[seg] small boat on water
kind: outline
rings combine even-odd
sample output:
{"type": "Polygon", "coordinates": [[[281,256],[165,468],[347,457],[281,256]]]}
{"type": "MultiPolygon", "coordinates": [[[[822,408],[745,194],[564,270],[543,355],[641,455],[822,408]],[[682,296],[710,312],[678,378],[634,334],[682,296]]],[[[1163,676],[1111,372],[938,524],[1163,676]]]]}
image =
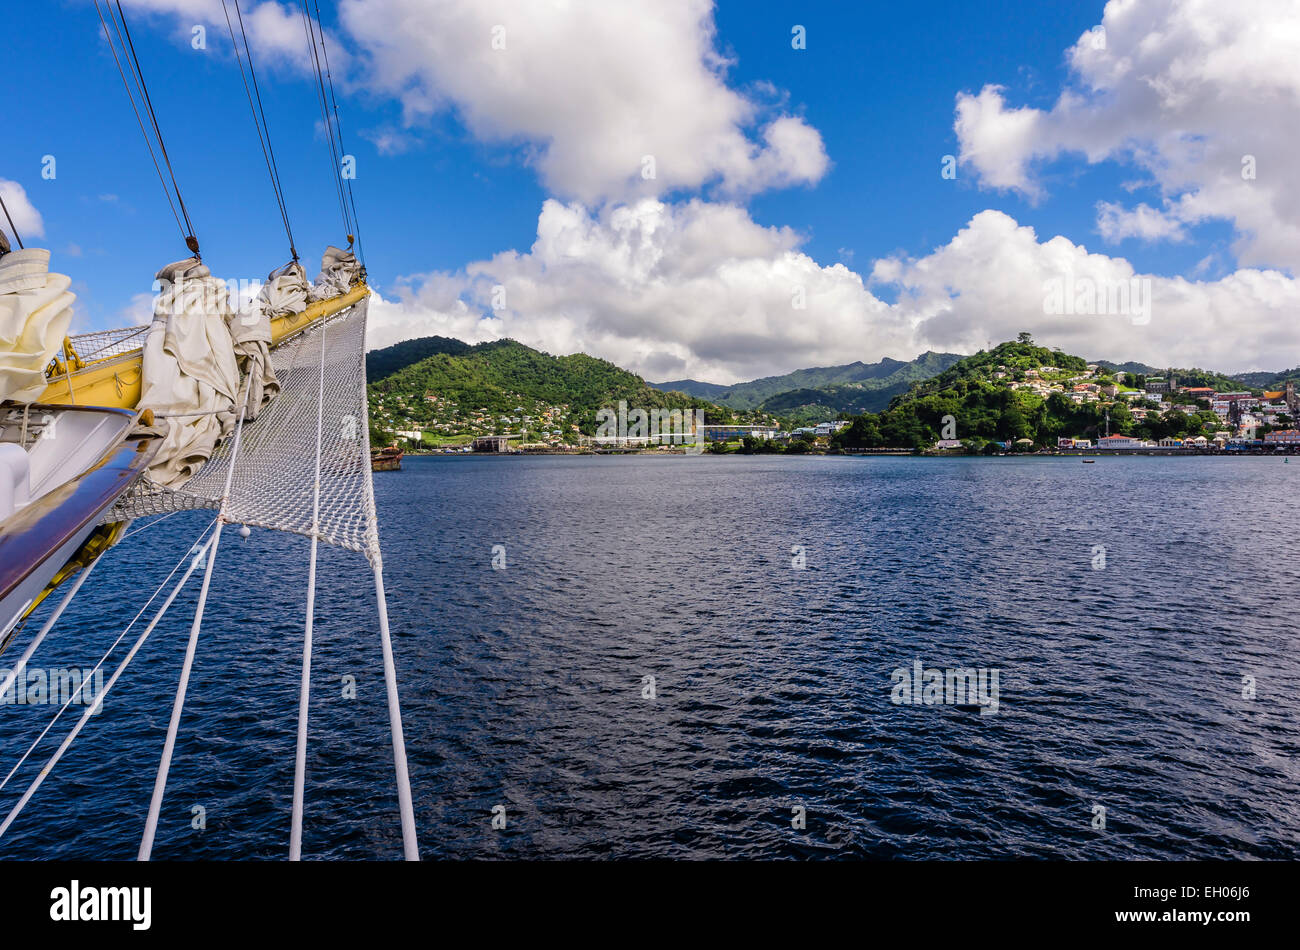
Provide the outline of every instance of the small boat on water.
{"type": "Polygon", "coordinates": [[[1085,458],[1081,460],[1085,464],[1096,464],[1094,459],[1085,458]]]}
{"type": "Polygon", "coordinates": [[[371,461],[372,471],[400,471],[403,450],[395,444],[371,452],[371,461]]]}

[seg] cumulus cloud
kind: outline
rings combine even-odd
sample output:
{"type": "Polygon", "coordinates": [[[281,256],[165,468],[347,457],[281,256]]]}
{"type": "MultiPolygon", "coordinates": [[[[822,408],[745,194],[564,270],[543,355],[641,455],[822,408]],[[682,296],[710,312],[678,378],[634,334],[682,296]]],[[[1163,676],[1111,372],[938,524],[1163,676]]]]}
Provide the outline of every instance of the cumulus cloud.
{"type": "MultiPolygon", "coordinates": [[[[244,32],[255,57],[255,67],[287,67],[304,75],[312,74],[313,66],[302,12],[297,0],[281,3],[274,0],[250,2],[241,5],[244,32]]],[[[229,32],[232,25],[238,37],[240,24],[232,5],[228,25],[224,6],[215,0],[123,0],[124,7],[134,13],[165,15],[171,19],[180,39],[188,45],[193,41],[193,27],[202,26],[206,32],[207,48],[232,57],[229,32]]],[[[337,81],[351,69],[351,56],[341,38],[326,30],[326,41],[330,70],[337,81]]]]}
{"type": "Polygon", "coordinates": [[[983,183],[994,188],[1018,191],[1035,200],[1042,195],[1041,188],[1030,179],[1027,166],[1031,159],[1056,153],[1043,134],[1044,112],[1030,108],[1010,109],[1006,107],[1002,87],[987,84],[978,95],[958,94],[955,127],[961,148],[959,160],[976,168],[983,183]]]}
{"type": "Polygon", "coordinates": [[[1148,241],[1168,240],[1176,242],[1185,240],[1187,236],[1184,227],[1175,216],[1142,203],[1132,209],[1127,209],[1117,203],[1101,201],[1097,206],[1097,224],[1099,232],[1107,242],[1116,243],[1130,237],[1148,241]]]}
{"type": "Polygon", "coordinates": [[[1099,26],[1083,34],[1067,54],[1073,81],[1050,109],[1009,106],[1003,88],[991,85],[957,97],[955,128],[960,142],[960,161],[975,169],[981,181],[994,188],[1016,190],[1035,200],[1044,191],[1034,172],[1040,164],[1064,153],[1081,153],[1088,161],[1119,160],[1133,163],[1149,173],[1161,193],[1162,208],[1126,212],[1112,205],[1099,208],[1099,230],[1110,239],[1180,237],[1184,227],[1213,219],[1230,220],[1239,232],[1234,249],[1241,264],[1283,267],[1295,272],[1300,265],[1300,195],[1292,176],[1293,157],[1300,149],[1300,68],[1300,7],[1292,0],[1109,0],[1099,26]]]}
{"type": "Polygon", "coordinates": [[[371,347],[421,332],[445,332],[475,339],[508,336],[552,352],[584,351],[626,365],[653,379],[695,375],[728,382],[802,365],[852,361],[883,346],[900,353],[910,348],[910,331],[893,323],[889,307],[866,290],[859,275],[840,264],[822,266],[798,249],[802,238],[790,229],[760,226],[740,206],[699,201],[672,204],[648,197],[632,204],[591,209],[548,199],[539,216],[536,240],[527,253],[505,252],[467,265],[460,287],[446,274],[432,275],[431,288],[411,280],[397,299],[371,309],[371,347]]]}
{"type": "MultiPolygon", "coordinates": [[[[1107,242],[1185,240],[1202,220],[1232,220],[1242,269],[1215,280],[1139,275],[1124,258],[1097,253],[1060,235],[1045,240],[1001,211],[981,211],[931,254],[866,261],[860,274],[843,263],[822,265],[803,249],[804,235],[754,222],[742,202],[763,189],[816,183],[830,164],[819,133],[787,108],[771,84],[754,83],[744,94],[726,85],[727,62],[717,49],[711,0],[679,0],[650,7],[621,0],[587,4],[547,0],[343,0],[339,30],[353,51],[352,82],[401,103],[404,122],[373,133],[378,148],[408,148],[429,116],[450,109],[479,140],[516,145],[554,196],[541,209],[532,247],[397,281],[372,301],[369,346],[437,333],[475,342],[508,336],[555,353],[586,351],[657,379],[691,376],[724,382],[857,359],[910,358],[927,349],[971,352],[1029,329],[1041,342],[1085,355],[1237,370],[1280,367],[1300,345],[1298,283],[1281,270],[1300,262],[1300,192],[1285,177],[1300,137],[1294,116],[1300,93],[1300,18],[1290,0],[1111,0],[1100,24],[1070,49],[1071,84],[1048,110],[1014,105],[995,84],[958,96],[955,121],[961,160],[987,186],[1041,199],[1040,165],[1069,153],[1132,164],[1160,197],[1097,203],[1098,229],[1107,242]],[[1151,291],[1147,315],[1046,312],[1048,286],[1063,281],[1104,288],[1137,282],[1151,291]],[[1255,177],[1242,177],[1246,155],[1255,177]]],[[[255,48],[304,47],[300,22],[291,36],[292,8],[267,0],[251,10],[255,48]]],[[[131,0],[133,5],[202,19],[207,0],[131,0]]],[[[1207,263],[1197,274],[1224,273],[1207,263]]]]}
{"type": "Polygon", "coordinates": [[[1195,281],[1137,273],[1125,259],[1092,252],[1060,235],[1041,242],[1032,227],[1019,225],[1005,213],[983,210],[946,245],[921,259],[888,259],[876,265],[874,277],[903,289],[898,306],[907,312],[918,345],[969,353],[1028,329],[1040,342],[1088,357],[1143,361],[1158,365],[1201,365],[1227,371],[1280,367],[1278,354],[1300,348],[1300,329],[1292,317],[1300,306],[1300,283],[1279,271],[1244,269],[1216,281],[1195,281]],[[1150,298],[1120,313],[1108,312],[1100,302],[1096,313],[1052,313],[1051,298],[1060,288],[1133,289],[1150,298]]]}
{"type": "Polygon", "coordinates": [[[695,201],[676,205],[645,199],[632,205],[593,210],[549,200],[539,216],[537,239],[527,253],[506,252],[471,264],[461,273],[407,278],[395,296],[371,305],[371,347],[433,332],[476,342],[508,336],[554,353],[583,351],[612,360],[651,379],[694,377],[725,383],[807,367],[889,356],[907,360],[928,349],[971,353],[1029,329],[1040,342],[1090,357],[1143,360],[1158,365],[1207,365],[1228,371],[1280,367],[1277,353],[1300,349],[1300,329],[1290,317],[1300,308],[1300,283],[1277,271],[1241,270],[1214,282],[1138,274],[1125,259],[1094,253],[1060,235],[1045,241],[1001,211],[981,211],[947,244],[920,258],[890,257],[875,261],[868,281],[841,263],[823,267],[800,249],[801,237],[788,229],[760,226],[738,206],[695,201]],[[1064,281],[1068,287],[1142,287],[1126,313],[1048,313],[1047,296],[1064,281]],[[898,292],[894,304],[873,293],[887,287],[898,292]]]}
{"type": "Polygon", "coordinates": [[[555,194],[587,202],[653,196],[715,184],[725,193],[746,194],[773,187],[817,182],[829,166],[820,134],[796,115],[765,115],[763,107],[725,85],[726,61],[715,51],[712,0],[680,0],[652,5],[627,2],[581,4],[552,0],[348,0],[341,7],[342,22],[368,64],[367,87],[400,98],[408,123],[417,123],[440,109],[452,107],[480,140],[522,144],[546,186],[555,194]]]}
{"type": "MultiPolygon", "coordinates": [[[[363,133],[386,155],[410,149],[420,126],[439,110],[452,109],[479,140],[518,146],[552,193],[590,204],[713,187],[725,198],[741,197],[771,188],[817,183],[830,166],[820,133],[800,117],[780,111],[782,97],[770,83],[758,82],[748,97],[726,85],[727,60],[716,50],[712,0],[673,0],[649,6],[624,0],[582,4],[553,0],[344,0],[339,9],[342,37],[329,36],[330,63],[337,82],[401,102],[404,128],[386,126],[363,133]]],[[[265,0],[244,9],[244,25],[259,63],[289,64],[305,74],[311,70],[301,13],[294,4],[265,0]]],[[[135,11],[168,16],[187,44],[194,24],[227,32],[223,9],[207,0],[126,0],[135,11]]]]}
{"type": "MultiPolygon", "coordinates": [[[[13,181],[0,178],[0,195],[18,234],[25,241],[34,237],[43,237],[45,233],[43,218],[31,202],[23,186],[13,181]]],[[[0,219],[0,226],[9,236],[12,245],[16,248],[17,244],[11,231],[8,221],[0,219]]]]}

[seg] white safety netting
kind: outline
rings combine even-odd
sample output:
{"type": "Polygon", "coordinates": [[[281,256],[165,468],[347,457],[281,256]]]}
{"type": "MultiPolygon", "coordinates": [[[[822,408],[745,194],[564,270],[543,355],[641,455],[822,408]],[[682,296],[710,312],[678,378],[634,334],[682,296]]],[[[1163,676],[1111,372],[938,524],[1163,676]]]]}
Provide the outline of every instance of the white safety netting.
{"type": "MultiPolygon", "coordinates": [[[[252,420],[244,423],[226,507],[227,521],[311,535],[312,526],[318,407],[322,406],[319,540],[375,557],[378,553],[371,479],[364,359],[367,300],[362,301],[308,328],[271,351],[273,367],[280,384],[279,394],[252,420]],[[322,335],[324,348],[324,396],[320,398],[322,371],[322,335]]],[[[222,440],[209,460],[185,485],[171,490],[143,478],[119,500],[101,520],[112,522],[187,509],[219,507],[234,451],[234,434],[222,440]]]]}

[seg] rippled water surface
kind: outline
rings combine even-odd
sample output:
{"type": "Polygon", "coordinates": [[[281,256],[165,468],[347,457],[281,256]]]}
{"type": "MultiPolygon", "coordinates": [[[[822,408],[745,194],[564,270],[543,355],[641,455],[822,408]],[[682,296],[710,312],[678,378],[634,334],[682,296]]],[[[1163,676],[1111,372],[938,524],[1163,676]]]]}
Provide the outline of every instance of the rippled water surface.
{"type": "MultiPolygon", "coordinates": [[[[1295,858],[1300,851],[1300,661],[1295,604],[1300,581],[1294,501],[1300,491],[1300,466],[1266,458],[987,459],[707,457],[408,458],[403,472],[376,475],[386,576],[421,849],[426,858],[775,857],[1295,858]],[[891,702],[891,673],[920,659],[925,666],[999,669],[998,714],[891,702]],[[506,830],[491,827],[495,805],[506,806],[506,830]],[[793,807],[806,808],[806,830],[791,828],[793,807]],[[491,569],[496,544],[505,545],[505,570],[491,569]],[[1093,828],[1096,805],[1105,807],[1105,829],[1093,828]],[[1243,697],[1244,676],[1254,677],[1255,699],[1243,697]]],[[[307,541],[256,529],[247,541],[224,535],[155,849],[155,858],[281,858],[287,853],[307,556],[307,541]]],[[[320,568],[304,854],[312,857],[391,858],[401,854],[372,581],[360,556],[328,550],[320,568]]],[[[138,845],[197,592],[188,589],[0,844],[0,857],[132,858],[138,845]]],[[[33,663],[43,668],[92,666],[211,517],[187,512],[127,540],[101,565],[33,663]]],[[[0,777],[7,772],[58,707],[0,706],[0,777]]],[[[6,812],[73,722],[74,707],[0,793],[6,812]]],[[[14,662],[24,636],[0,660],[14,662]]]]}

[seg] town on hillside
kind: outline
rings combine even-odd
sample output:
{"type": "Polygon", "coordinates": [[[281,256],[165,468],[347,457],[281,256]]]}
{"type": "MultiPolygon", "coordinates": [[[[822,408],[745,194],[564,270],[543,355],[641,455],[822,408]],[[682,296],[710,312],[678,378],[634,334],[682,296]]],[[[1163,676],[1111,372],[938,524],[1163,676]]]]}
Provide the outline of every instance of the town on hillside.
{"type": "MultiPolygon", "coordinates": [[[[1300,432],[1294,425],[1300,414],[1300,404],[1294,382],[1287,382],[1282,390],[1220,390],[1207,386],[1180,385],[1176,374],[1145,376],[1118,371],[1112,373],[1091,362],[1082,373],[1069,374],[1047,364],[1015,373],[1001,365],[990,375],[1014,391],[1026,391],[1048,400],[1054,393],[1077,405],[1091,404],[1102,408],[1105,429],[1098,432],[1058,436],[1053,445],[1039,445],[1030,439],[991,443],[1006,451],[1077,450],[1137,451],[1154,449],[1240,451],[1245,449],[1300,445],[1300,432]],[[1172,430],[1170,434],[1158,435],[1161,425],[1172,430]],[[1139,431],[1108,431],[1122,427],[1139,431]]],[[[937,452],[965,450],[968,446],[959,439],[938,439],[932,447],[937,452]]]]}
{"type": "Polygon", "coordinates": [[[613,375],[594,386],[588,362],[565,368],[563,361],[522,347],[473,348],[465,354],[432,356],[370,387],[372,442],[382,445],[400,442],[407,451],[454,453],[478,451],[503,452],[682,451],[681,443],[705,444],[711,452],[879,452],[941,455],[966,454],[1121,452],[1164,454],[1175,452],[1255,452],[1300,449],[1300,399],[1285,373],[1274,378],[1273,388],[1253,388],[1244,381],[1201,370],[1167,370],[1159,374],[1137,363],[1123,368],[1039,347],[1026,332],[1020,338],[962,359],[892,399],[887,408],[809,425],[761,410],[735,410],[682,394],[650,390],[641,379],[609,365],[600,371],[613,375]],[[607,380],[632,389],[616,404],[654,411],[652,401],[689,421],[675,430],[682,438],[665,438],[657,429],[620,426],[615,433],[595,427],[601,405],[616,405],[607,380]]]}

